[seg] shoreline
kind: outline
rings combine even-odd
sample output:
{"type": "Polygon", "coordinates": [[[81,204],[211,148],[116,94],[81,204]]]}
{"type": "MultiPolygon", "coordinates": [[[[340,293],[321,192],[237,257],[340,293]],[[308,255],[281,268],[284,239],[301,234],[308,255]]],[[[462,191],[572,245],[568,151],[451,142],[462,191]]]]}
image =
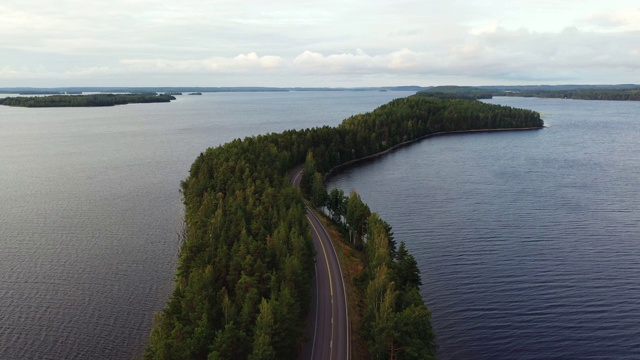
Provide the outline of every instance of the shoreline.
{"type": "Polygon", "coordinates": [[[337,172],[348,168],[356,164],[374,159],[385,155],[400,148],[431,137],[460,134],[475,133],[518,131],[543,130],[546,126],[541,127],[511,128],[487,129],[464,130],[440,132],[429,134],[397,144],[383,151],[357,159],[352,160],[331,168],[328,172],[324,174],[324,178],[325,182],[337,172]]]}

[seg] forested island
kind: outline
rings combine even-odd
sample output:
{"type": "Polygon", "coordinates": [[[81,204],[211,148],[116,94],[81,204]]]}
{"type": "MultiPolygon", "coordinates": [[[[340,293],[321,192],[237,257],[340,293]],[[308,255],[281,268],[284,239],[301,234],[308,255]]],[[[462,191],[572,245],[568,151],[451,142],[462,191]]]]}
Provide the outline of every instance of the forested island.
{"type": "Polygon", "coordinates": [[[59,95],[43,96],[21,97],[14,97],[0,98],[0,105],[35,108],[36,107],[97,107],[121,105],[135,103],[146,103],[169,102],[176,99],[173,95],[160,95],[146,93],[148,94],[102,94],[80,95],[59,95]]]}
{"type": "Polygon", "coordinates": [[[314,271],[314,252],[303,200],[299,191],[290,184],[285,174],[304,162],[303,191],[317,207],[327,206],[334,221],[347,235],[349,246],[360,253],[363,271],[357,282],[361,300],[361,336],[369,345],[369,356],[375,359],[388,359],[391,352],[401,359],[435,359],[437,348],[430,322],[430,314],[418,292],[420,277],[415,261],[402,244],[398,248],[389,225],[369,210],[356,193],[346,196],[339,190],[327,194],[324,184],[324,175],[337,166],[385,151],[404,143],[437,133],[489,129],[520,128],[540,128],[544,124],[537,112],[463,99],[444,99],[431,96],[413,96],[395,100],[368,113],[352,116],[338,126],[286,131],[238,139],[216,148],[210,148],[199,155],[191,167],[189,177],[180,183],[185,205],[185,229],[177,266],[174,290],[164,310],[156,315],[144,359],[296,359],[311,301],[311,281],[314,271]]]}

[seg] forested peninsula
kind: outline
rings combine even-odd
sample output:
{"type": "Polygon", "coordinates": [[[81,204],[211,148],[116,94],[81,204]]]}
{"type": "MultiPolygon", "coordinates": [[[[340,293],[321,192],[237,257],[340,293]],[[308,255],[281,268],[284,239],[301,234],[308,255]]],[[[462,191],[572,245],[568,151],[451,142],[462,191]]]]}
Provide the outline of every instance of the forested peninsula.
{"type": "Polygon", "coordinates": [[[38,107],[97,107],[121,105],[135,103],[146,103],[169,102],[177,98],[169,94],[156,95],[155,93],[148,93],[146,94],[102,94],[80,95],[60,95],[0,98],[0,105],[35,108],[38,107]]]}
{"type": "Polygon", "coordinates": [[[420,281],[415,261],[401,244],[397,249],[389,225],[370,211],[355,193],[347,197],[339,191],[326,194],[323,175],[342,164],[382,152],[400,144],[436,133],[485,129],[522,128],[540,128],[544,124],[537,112],[461,99],[444,99],[427,96],[412,96],[395,100],[368,113],[352,116],[338,126],[286,131],[238,139],[216,148],[210,148],[199,155],[191,167],[189,177],[180,183],[185,205],[185,230],[175,277],[175,288],[164,310],[157,314],[144,357],[148,359],[297,359],[311,300],[311,282],[314,271],[314,252],[303,200],[299,191],[288,182],[287,173],[304,162],[303,192],[318,206],[328,206],[333,217],[349,236],[349,246],[361,252],[363,273],[358,289],[362,294],[362,337],[368,342],[371,359],[388,359],[391,352],[403,359],[435,358],[437,348],[430,323],[430,314],[417,291],[420,281]]]}

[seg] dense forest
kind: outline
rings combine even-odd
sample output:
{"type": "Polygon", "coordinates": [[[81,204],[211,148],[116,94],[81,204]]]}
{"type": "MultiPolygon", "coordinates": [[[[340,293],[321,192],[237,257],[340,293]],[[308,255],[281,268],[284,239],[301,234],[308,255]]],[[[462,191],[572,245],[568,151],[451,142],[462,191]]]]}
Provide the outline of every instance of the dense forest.
{"type": "Polygon", "coordinates": [[[168,102],[176,99],[171,95],[159,95],[153,94],[103,94],[81,95],[58,95],[44,96],[22,97],[14,97],[0,98],[0,105],[24,107],[96,107],[122,105],[133,103],[145,103],[168,102]]]}
{"type": "Polygon", "coordinates": [[[415,261],[402,244],[397,249],[390,227],[367,207],[356,194],[327,193],[324,187],[324,174],[335,167],[391,148],[400,144],[439,132],[481,129],[542,127],[543,123],[538,113],[468,100],[412,96],[395,100],[368,113],[349,117],[340,126],[287,131],[238,139],[200,154],[191,167],[189,177],[180,184],[185,204],[185,229],[175,279],[175,289],[164,310],[157,314],[144,357],[148,359],[296,359],[311,301],[310,294],[315,255],[300,192],[287,182],[286,172],[304,162],[303,191],[318,206],[327,206],[338,223],[350,232],[350,245],[367,253],[367,270],[362,282],[367,300],[362,336],[368,340],[373,358],[389,358],[390,351],[410,359],[432,358],[437,350],[429,321],[430,315],[417,290],[420,280],[415,261]]]}
{"type": "Polygon", "coordinates": [[[463,99],[490,99],[499,92],[492,90],[468,86],[436,86],[420,92],[418,94],[425,96],[427,96],[448,99],[456,98],[463,99]]]}

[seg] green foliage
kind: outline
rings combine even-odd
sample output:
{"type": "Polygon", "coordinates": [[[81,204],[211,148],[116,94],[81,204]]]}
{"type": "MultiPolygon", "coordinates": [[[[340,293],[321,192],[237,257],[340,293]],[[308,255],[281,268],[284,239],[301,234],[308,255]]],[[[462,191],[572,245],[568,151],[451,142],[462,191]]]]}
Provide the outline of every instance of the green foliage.
{"type": "Polygon", "coordinates": [[[467,99],[471,100],[478,99],[490,99],[494,96],[494,91],[468,86],[436,86],[419,92],[418,96],[433,97],[443,99],[467,99]]]}
{"type": "Polygon", "coordinates": [[[343,218],[346,214],[346,198],[343,190],[335,188],[328,194],[327,207],[329,211],[332,215],[332,220],[337,224],[341,224],[343,218]]]}
{"type": "Polygon", "coordinates": [[[311,199],[314,206],[319,208],[323,207],[327,204],[328,198],[328,194],[326,188],[324,184],[324,176],[317,172],[313,176],[311,191],[311,199]]]}
{"type": "Polygon", "coordinates": [[[208,360],[236,359],[247,358],[247,350],[246,343],[248,340],[247,335],[242,331],[232,322],[227,324],[223,330],[217,330],[213,344],[211,347],[211,351],[208,356],[208,360]]]}
{"type": "Polygon", "coordinates": [[[372,213],[368,219],[367,242],[367,246],[366,246],[368,258],[369,271],[373,273],[382,266],[390,266],[392,261],[388,229],[385,222],[381,219],[377,213],[372,213]]]}
{"type": "Polygon", "coordinates": [[[259,315],[256,322],[253,350],[248,359],[251,360],[275,360],[276,358],[272,343],[275,321],[272,307],[270,303],[263,298],[260,307],[259,315]]]}
{"type": "Polygon", "coordinates": [[[401,242],[400,246],[397,252],[395,267],[395,273],[397,277],[397,283],[399,288],[408,291],[414,288],[418,288],[421,284],[420,273],[415,258],[406,249],[404,242],[401,242]]]}
{"type": "Polygon", "coordinates": [[[367,220],[371,214],[369,207],[362,201],[360,196],[354,191],[352,191],[347,199],[346,206],[346,225],[347,225],[352,243],[358,248],[362,248],[365,235],[366,235],[367,220]]]}
{"type": "Polygon", "coordinates": [[[14,97],[0,98],[0,105],[16,106],[23,107],[95,107],[121,105],[132,103],[145,103],[168,102],[176,98],[170,94],[159,95],[153,94],[103,94],[81,95],[59,95],[45,96],[23,97],[14,97]]]}
{"type": "Polygon", "coordinates": [[[378,357],[387,356],[390,351],[408,358],[431,358],[436,349],[428,312],[416,290],[420,280],[415,260],[401,247],[397,254],[390,226],[372,213],[355,192],[346,197],[341,190],[333,190],[327,196],[322,174],[339,165],[439,131],[542,126],[538,113],[485,104],[472,100],[426,98],[414,96],[395,100],[368,113],[350,117],[339,126],[287,131],[238,139],[217,148],[209,148],[197,157],[181,187],[185,205],[186,235],[181,247],[175,279],[175,289],[164,310],[156,316],[144,357],[148,359],[296,359],[311,301],[311,281],[314,270],[314,250],[300,193],[287,182],[286,173],[304,162],[303,188],[317,206],[326,205],[334,219],[350,230],[355,247],[366,249],[368,259],[366,283],[367,300],[364,326],[367,338],[378,357]],[[417,327],[414,333],[407,329],[412,326],[417,327]]]}
{"type": "Polygon", "coordinates": [[[366,286],[366,299],[363,329],[363,336],[369,343],[369,349],[373,359],[435,359],[437,350],[434,334],[430,324],[430,314],[418,291],[418,286],[421,285],[420,272],[412,255],[408,253],[402,241],[394,261],[392,256],[391,227],[375,213],[370,216],[368,223],[367,254],[367,270],[370,280],[366,286]]]}

